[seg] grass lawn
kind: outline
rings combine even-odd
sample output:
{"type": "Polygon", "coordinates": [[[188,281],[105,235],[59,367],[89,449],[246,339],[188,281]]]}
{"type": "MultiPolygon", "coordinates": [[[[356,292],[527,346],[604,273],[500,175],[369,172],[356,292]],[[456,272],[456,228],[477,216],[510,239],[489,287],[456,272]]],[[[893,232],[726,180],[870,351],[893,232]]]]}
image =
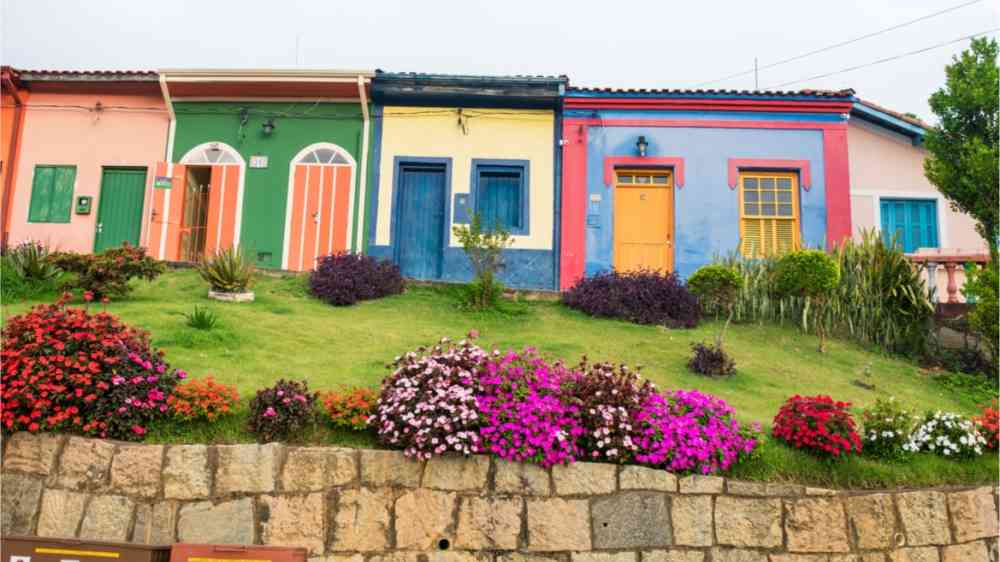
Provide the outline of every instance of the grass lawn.
{"type": "MultiPolygon", "coordinates": [[[[168,361],[197,377],[212,374],[218,381],[236,385],[244,398],[279,378],[306,378],[317,391],[351,384],[376,387],[387,372],[384,365],[397,355],[447,336],[458,339],[472,329],[480,331],[480,344],[502,348],[534,346],[547,356],[574,362],[581,357],[643,366],[642,373],[663,388],[695,388],[724,398],[735,407],[741,420],[762,422],[766,429],[781,403],[791,394],[828,394],[853,403],[856,413],[880,396],[893,396],[918,410],[939,409],[971,414],[984,399],[983,393],[941,384],[915,363],[869,351],[844,340],[830,340],[827,354],[818,354],[816,337],[804,335],[791,326],[734,325],[727,334],[727,348],[737,361],[737,375],[725,380],[708,379],[686,371],[691,343],[712,338],[718,325],[711,321],[688,331],[591,318],[553,302],[521,302],[508,304],[504,313],[474,313],[458,308],[452,288],[411,286],[405,294],[344,308],[334,308],[307,296],[304,278],[257,276],[256,302],[249,304],[217,303],[206,298],[206,286],[193,270],[176,270],[150,283],[139,283],[130,299],[112,303],[106,308],[129,323],[150,330],[155,345],[166,350],[168,361]],[[209,332],[187,327],[184,316],[198,303],[218,313],[221,324],[209,332]],[[854,383],[859,380],[875,387],[872,391],[854,383]]],[[[736,469],[740,477],[862,487],[904,484],[997,481],[997,457],[991,454],[971,462],[956,462],[928,457],[900,466],[860,459],[832,466],[770,442],[763,450],[762,459],[736,469]]],[[[242,428],[241,418],[211,426],[165,427],[152,438],[163,441],[239,441],[253,439],[242,428]]],[[[368,435],[345,434],[319,427],[302,440],[371,446],[368,435]]],[[[32,303],[3,303],[3,316],[25,311],[32,303]]]]}

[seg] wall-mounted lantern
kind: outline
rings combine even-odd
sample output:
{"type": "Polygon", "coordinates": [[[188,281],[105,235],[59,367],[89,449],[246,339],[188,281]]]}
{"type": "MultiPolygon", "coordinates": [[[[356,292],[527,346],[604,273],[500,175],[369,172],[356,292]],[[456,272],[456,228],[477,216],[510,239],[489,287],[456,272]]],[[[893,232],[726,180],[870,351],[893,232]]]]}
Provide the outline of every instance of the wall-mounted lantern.
{"type": "Polygon", "coordinates": [[[276,127],[274,120],[269,118],[263,123],[262,127],[262,131],[264,136],[270,136],[274,131],[276,127]]]}
{"type": "Polygon", "coordinates": [[[640,157],[645,157],[647,152],[648,144],[644,135],[639,135],[636,145],[640,157]]]}

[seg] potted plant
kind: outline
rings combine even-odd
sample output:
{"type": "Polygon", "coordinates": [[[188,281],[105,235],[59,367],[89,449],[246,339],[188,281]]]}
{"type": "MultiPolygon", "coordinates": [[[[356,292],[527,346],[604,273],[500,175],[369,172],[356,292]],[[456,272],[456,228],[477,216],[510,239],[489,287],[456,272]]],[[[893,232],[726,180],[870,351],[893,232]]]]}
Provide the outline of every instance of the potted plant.
{"type": "Polygon", "coordinates": [[[231,302],[250,302],[254,300],[254,293],[248,289],[252,284],[255,267],[254,263],[248,258],[241,248],[235,246],[219,250],[212,256],[202,260],[196,267],[201,276],[210,286],[208,296],[212,299],[231,302]]]}

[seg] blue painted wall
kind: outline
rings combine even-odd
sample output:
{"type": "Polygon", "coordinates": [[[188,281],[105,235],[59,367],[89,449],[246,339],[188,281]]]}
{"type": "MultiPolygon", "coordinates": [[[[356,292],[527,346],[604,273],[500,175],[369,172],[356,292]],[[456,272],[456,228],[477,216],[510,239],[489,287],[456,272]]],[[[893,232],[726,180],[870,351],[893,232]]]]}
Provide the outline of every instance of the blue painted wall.
{"type": "MultiPolygon", "coordinates": [[[[801,239],[804,246],[820,246],[824,243],[826,228],[823,146],[822,131],[811,130],[639,127],[608,127],[590,126],[588,130],[587,166],[587,210],[585,274],[589,276],[612,267],[614,189],[604,184],[604,157],[609,156],[636,156],[636,137],[644,134],[649,144],[647,155],[681,157],[685,159],[685,182],[682,188],[675,189],[675,267],[680,276],[686,277],[718,256],[737,250],[739,239],[738,193],[728,187],[728,158],[796,159],[810,161],[812,185],[809,191],[800,188],[800,217],[801,239]],[[600,196],[600,202],[593,201],[594,196],[600,196]]],[[[679,112],[637,112],[601,111],[601,117],[678,119],[705,117],[704,113],[686,115],[679,112]]],[[[759,114],[743,118],[765,119],[784,118],[798,121],[799,115],[759,114]]],[[[594,111],[573,111],[579,116],[594,116],[594,111]]],[[[713,113],[711,119],[731,117],[713,113]]]]}
{"type": "MultiPolygon", "coordinates": [[[[508,249],[503,252],[506,267],[499,275],[500,281],[509,287],[520,289],[551,290],[556,281],[552,265],[554,257],[551,250],[508,249]]],[[[425,280],[466,283],[474,279],[471,263],[461,248],[444,247],[442,274],[441,278],[429,278],[425,280]]],[[[377,258],[393,260],[393,246],[378,245],[369,245],[368,254],[377,258]]]]}

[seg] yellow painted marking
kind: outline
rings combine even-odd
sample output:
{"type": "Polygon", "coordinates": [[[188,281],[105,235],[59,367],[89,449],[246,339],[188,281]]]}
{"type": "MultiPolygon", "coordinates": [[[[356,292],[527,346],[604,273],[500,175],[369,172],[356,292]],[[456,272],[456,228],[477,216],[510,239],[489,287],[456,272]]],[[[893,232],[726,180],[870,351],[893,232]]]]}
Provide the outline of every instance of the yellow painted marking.
{"type": "Polygon", "coordinates": [[[37,554],[71,555],[75,555],[83,557],[112,558],[120,558],[120,552],[95,551],[71,549],[67,549],[40,547],[36,547],[34,551],[37,554]]]}

